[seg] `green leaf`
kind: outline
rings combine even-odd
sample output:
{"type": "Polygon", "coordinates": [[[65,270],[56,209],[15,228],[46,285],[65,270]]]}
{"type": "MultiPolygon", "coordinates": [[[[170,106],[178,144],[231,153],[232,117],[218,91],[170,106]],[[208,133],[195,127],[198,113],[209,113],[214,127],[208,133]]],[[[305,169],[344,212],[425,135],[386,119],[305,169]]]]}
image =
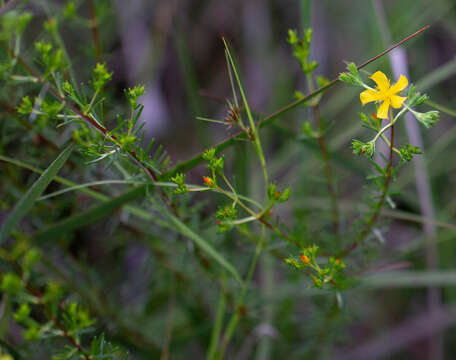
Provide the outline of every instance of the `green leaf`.
{"type": "Polygon", "coordinates": [[[349,73],[353,75],[354,77],[359,78],[359,75],[357,67],[355,63],[354,62],[350,62],[347,66],[347,71],[348,69],[349,73]]]}
{"type": "Polygon", "coordinates": [[[352,149],[354,154],[359,155],[364,154],[371,158],[372,158],[375,152],[375,143],[374,141],[370,141],[366,143],[363,142],[355,139],[352,142],[352,149]]]}
{"type": "Polygon", "coordinates": [[[70,232],[93,223],[110,214],[120,207],[129,202],[142,196],[145,194],[146,186],[142,185],[126,192],[123,194],[113,199],[92,207],[88,210],[76,215],[63,220],[54,224],[33,236],[33,240],[38,242],[51,241],[66,233],[70,232]]]}
{"type": "Polygon", "coordinates": [[[205,253],[211,257],[218,263],[227,270],[242,284],[242,281],[238,273],[234,267],[218,252],[204,239],[192,230],[185,224],[176,217],[168,212],[164,213],[175,226],[175,230],[194,241],[196,245],[200,247],[205,253]]]}
{"type": "Polygon", "coordinates": [[[352,62],[350,62],[347,66],[347,68],[348,72],[341,73],[339,76],[339,80],[342,82],[352,85],[362,86],[364,85],[359,75],[359,73],[356,64],[352,62]]]}
{"type": "Polygon", "coordinates": [[[0,244],[4,241],[10,232],[32,207],[37,198],[40,196],[66,161],[71,153],[74,146],[70,145],[60,153],[60,154],[44,172],[19,201],[4,223],[0,230],[0,244]]]}
{"type": "Polygon", "coordinates": [[[429,128],[433,126],[439,119],[439,112],[434,110],[425,113],[421,113],[413,111],[413,113],[417,120],[421,123],[427,128],[429,128]]]}
{"type": "Polygon", "coordinates": [[[226,305],[226,299],[225,295],[222,290],[220,293],[220,298],[218,303],[216,315],[210,343],[209,348],[206,359],[213,359],[216,353],[217,348],[219,343],[220,335],[222,331],[224,317],[226,305]]]}

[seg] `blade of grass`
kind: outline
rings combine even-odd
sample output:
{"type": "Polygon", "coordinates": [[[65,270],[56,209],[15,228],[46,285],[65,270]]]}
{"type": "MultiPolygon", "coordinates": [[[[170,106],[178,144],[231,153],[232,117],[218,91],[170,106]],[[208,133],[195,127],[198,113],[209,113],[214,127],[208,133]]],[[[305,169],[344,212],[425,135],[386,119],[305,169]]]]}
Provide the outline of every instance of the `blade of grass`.
{"type": "Polygon", "coordinates": [[[123,184],[125,184],[140,185],[145,183],[143,182],[132,180],[104,180],[102,181],[97,181],[81,184],[63,189],[57,191],[50,194],[45,195],[38,198],[37,201],[41,201],[47,199],[64,194],[65,193],[77,190],[83,188],[100,185],[123,184]]]}
{"type": "Polygon", "coordinates": [[[226,39],[222,38],[225,48],[226,53],[229,60],[229,64],[235,76],[236,81],[243,103],[249,122],[251,131],[254,138],[253,141],[255,145],[255,149],[259,158],[262,167],[266,188],[269,184],[269,177],[267,171],[266,163],[260,139],[258,133],[258,129],[251,112],[250,109],[245,92],[242,85],[239,74],[236,68],[233,57],[232,58],[226,39]]]}
{"type": "Polygon", "coordinates": [[[72,151],[73,147],[74,146],[70,145],[60,153],[60,154],[44,172],[39,178],[31,187],[23,197],[22,197],[8,217],[0,230],[0,244],[2,243],[17,224],[26,214],[32,207],[36,200],[43,192],[67,160],[72,151]]]}
{"type": "Polygon", "coordinates": [[[221,289],[219,301],[218,303],[214,326],[211,337],[211,341],[209,347],[206,359],[211,360],[214,358],[218,346],[221,333],[223,325],[223,319],[225,311],[226,305],[226,299],[223,288],[221,289]]]}
{"type": "Polygon", "coordinates": [[[51,241],[62,235],[88,225],[94,223],[110,214],[123,205],[136,199],[144,195],[147,187],[143,185],[128,191],[113,199],[94,206],[88,210],[76,215],[63,220],[39,232],[33,236],[33,240],[40,243],[51,241]]]}
{"type": "Polygon", "coordinates": [[[164,210],[164,213],[175,227],[174,230],[189,238],[194,241],[196,245],[200,247],[204,252],[212,258],[220,265],[233,275],[238,282],[242,284],[242,281],[238,273],[234,267],[218,252],[204,239],[199,235],[197,234],[185,224],[172,214],[164,210]]]}
{"type": "Polygon", "coordinates": [[[372,275],[364,277],[362,281],[363,285],[370,288],[388,288],[392,287],[409,288],[436,286],[442,287],[451,286],[456,286],[456,271],[449,270],[447,271],[394,271],[372,275]]]}

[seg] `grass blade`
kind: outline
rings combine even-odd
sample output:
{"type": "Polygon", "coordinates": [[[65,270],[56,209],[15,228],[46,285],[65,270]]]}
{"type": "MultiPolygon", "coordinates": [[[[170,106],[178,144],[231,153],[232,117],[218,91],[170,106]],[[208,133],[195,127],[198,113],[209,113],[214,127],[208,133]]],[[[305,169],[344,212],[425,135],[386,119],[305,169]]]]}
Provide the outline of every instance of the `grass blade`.
{"type": "Polygon", "coordinates": [[[442,270],[418,271],[404,270],[402,271],[391,271],[367,276],[362,279],[362,284],[368,288],[392,288],[396,287],[407,288],[414,288],[434,286],[445,287],[456,286],[456,271],[450,270],[442,270]]]}
{"type": "Polygon", "coordinates": [[[223,289],[220,293],[220,296],[217,308],[214,326],[211,337],[209,348],[206,359],[211,360],[214,358],[218,346],[221,333],[223,325],[223,320],[225,312],[226,306],[226,299],[223,289]]]}
{"type": "Polygon", "coordinates": [[[71,145],[63,150],[60,154],[51,164],[31,187],[15,206],[15,207],[6,220],[0,230],[0,244],[4,241],[11,231],[32,207],[36,200],[43,192],[66,161],[71,153],[74,146],[71,145]]]}
{"type": "Polygon", "coordinates": [[[200,247],[203,251],[228,271],[242,284],[242,281],[238,273],[234,267],[218,252],[204,239],[200,236],[194,232],[185,224],[176,217],[166,211],[166,215],[169,219],[175,226],[175,230],[194,241],[196,245],[200,247]]]}
{"type": "MultiPolygon", "coordinates": [[[[94,199],[101,201],[109,201],[111,198],[99,192],[83,187],[77,187],[77,186],[79,185],[69,180],[59,176],[55,176],[53,180],[63,185],[70,187],[76,187],[78,191],[86,194],[90,196],[94,199]]],[[[146,211],[138,207],[130,205],[124,205],[124,208],[132,214],[142,219],[154,222],[159,226],[168,227],[168,223],[160,219],[146,211]]],[[[0,160],[14,165],[37,173],[42,174],[44,171],[18,160],[14,159],[4,156],[0,155],[0,160]]]]}
{"type": "Polygon", "coordinates": [[[76,215],[63,220],[54,224],[33,236],[33,240],[41,243],[53,240],[64,234],[96,222],[106,216],[110,214],[123,205],[140,197],[145,195],[146,185],[141,185],[113,199],[94,206],[88,210],[76,215]]]}

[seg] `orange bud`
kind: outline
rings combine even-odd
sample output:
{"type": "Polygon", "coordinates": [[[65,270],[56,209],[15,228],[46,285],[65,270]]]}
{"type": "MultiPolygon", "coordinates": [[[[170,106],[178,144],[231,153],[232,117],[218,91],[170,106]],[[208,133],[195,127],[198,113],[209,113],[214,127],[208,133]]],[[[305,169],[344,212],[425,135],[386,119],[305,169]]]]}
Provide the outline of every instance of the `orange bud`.
{"type": "Polygon", "coordinates": [[[337,258],[336,261],[337,264],[340,264],[341,260],[340,258],[337,258]]]}
{"type": "Polygon", "coordinates": [[[307,264],[311,261],[310,260],[306,255],[302,254],[301,253],[300,257],[303,263],[307,264]]]}
{"type": "Polygon", "coordinates": [[[209,177],[204,176],[203,179],[204,182],[206,186],[211,187],[213,186],[213,180],[209,177]]]}

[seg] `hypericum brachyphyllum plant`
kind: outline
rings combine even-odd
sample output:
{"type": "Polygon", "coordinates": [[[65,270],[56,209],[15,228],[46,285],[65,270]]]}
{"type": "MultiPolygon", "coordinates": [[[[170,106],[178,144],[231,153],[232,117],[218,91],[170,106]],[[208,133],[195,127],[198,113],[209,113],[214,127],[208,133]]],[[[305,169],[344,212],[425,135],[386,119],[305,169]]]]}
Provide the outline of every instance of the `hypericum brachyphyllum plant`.
{"type": "Polygon", "coordinates": [[[408,144],[397,146],[394,142],[394,126],[398,120],[402,119],[406,112],[410,111],[419,122],[428,128],[435,124],[439,117],[438,111],[430,111],[422,113],[412,109],[422,104],[428,99],[426,95],[419,93],[414,86],[410,85],[407,96],[398,95],[408,87],[408,80],[402,74],[397,82],[392,85],[386,75],[381,71],[377,71],[370,77],[376,84],[375,88],[370,87],[361,79],[357,66],[353,63],[348,63],[347,72],[340,75],[339,80],[345,83],[367,89],[360,93],[360,100],[363,105],[372,102],[376,104],[376,110],[369,116],[360,112],[360,118],[364,126],[374,131],[375,135],[370,141],[364,142],[357,140],[353,140],[352,147],[354,154],[359,155],[364,154],[371,160],[375,154],[377,141],[384,141],[390,149],[386,163],[383,167],[372,161],[376,174],[370,178],[376,187],[376,198],[371,201],[371,213],[366,217],[364,225],[354,241],[337,254],[337,258],[331,257],[323,268],[319,266],[315,259],[319,247],[315,245],[303,250],[299,258],[290,257],[285,261],[298,269],[309,269],[315,285],[320,288],[325,284],[331,285],[336,288],[344,286],[345,280],[340,273],[345,267],[345,263],[340,259],[346,257],[369,235],[376,221],[385,202],[387,201],[391,182],[394,178],[395,170],[393,163],[393,152],[399,156],[400,161],[397,167],[404,161],[408,162],[417,154],[421,154],[420,150],[415,146],[408,144]],[[388,139],[384,133],[391,128],[391,135],[388,139]],[[393,109],[399,110],[394,114],[393,109]]]}
{"type": "MultiPolygon", "coordinates": [[[[227,114],[223,119],[199,118],[239,132],[223,142],[203,151],[194,158],[173,167],[165,151],[152,140],[147,143],[143,130],[141,98],[148,89],[139,85],[124,90],[124,110],[119,111],[110,100],[108,92],[113,73],[104,61],[92,61],[90,76],[76,74],[59,32],[61,21],[77,20],[76,4],[68,2],[61,16],[45,20],[43,32],[30,48],[31,60],[24,58],[21,41],[32,14],[9,11],[0,21],[2,91],[13,89],[4,107],[9,111],[0,149],[0,160],[12,167],[20,167],[41,175],[25,188],[12,186],[17,177],[11,169],[9,185],[14,188],[0,205],[11,210],[0,230],[1,289],[7,313],[21,329],[23,340],[18,350],[6,341],[0,342],[0,360],[9,356],[29,358],[37,348],[54,359],[127,359],[128,349],[156,359],[158,351],[165,359],[169,351],[168,329],[174,317],[183,324],[179,330],[182,343],[188,336],[185,323],[201,310],[206,318],[216,317],[209,333],[204,329],[207,360],[223,358],[248,310],[255,270],[262,256],[276,258],[283,267],[305,277],[312,288],[340,291],[355,284],[353,252],[371,233],[386,202],[390,202],[390,186],[398,167],[422,152],[415,146],[395,143],[394,126],[409,111],[427,128],[439,119],[436,111],[421,113],[414,109],[427,100],[402,75],[393,86],[380,70],[371,75],[376,87],[362,80],[358,70],[388,51],[359,66],[350,63],[344,73],[332,81],[314,74],[319,64],[311,58],[312,29],[307,29],[302,38],[293,29],[288,32],[288,41],[306,79],[309,94],[296,90],[296,101],[262,119],[251,108],[239,71],[227,41],[223,41],[232,96],[227,102],[227,114]],[[302,229],[298,218],[285,222],[277,214],[297,196],[285,182],[275,180],[268,165],[274,155],[267,151],[267,138],[262,137],[260,129],[299,104],[307,106],[313,120],[302,122],[300,136],[306,137],[318,150],[325,174],[325,186],[330,202],[330,216],[322,231],[310,233],[302,229]],[[361,124],[374,132],[368,141],[352,140],[353,154],[366,156],[376,172],[370,179],[374,185],[367,215],[353,226],[343,216],[327,138],[331,120],[323,119],[319,112],[323,92],[339,81],[364,88],[360,95],[361,104],[373,107],[372,115],[360,114],[361,124]],[[115,231],[98,231],[109,238],[105,246],[118,254],[132,237],[142,239],[154,257],[152,278],[158,295],[139,306],[138,313],[125,308],[109,291],[119,290],[104,280],[84,257],[74,256],[78,231],[107,217],[115,231]],[[220,154],[227,146],[239,146],[242,141],[251,147],[262,181],[255,186],[256,197],[242,190],[228,154],[220,154]],[[200,283],[206,285],[205,274],[210,285],[219,284],[220,300],[216,308],[204,313],[207,300],[201,294],[200,283]],[[28,145],[38,143],[27,153],[35,160],[29,164],[13,158],[6,149],[17,146],[22,140],[28,145]],[[222,240],[224,236],[256,247],[250,257],[226,247],[222,240]],[[164,303],[168,298],[169,316],[166,320],[166,329],[157,330],[154,309],[164,303]],[[187,173],[199,163],[207,164],[199,184],[189,184],[187,173]],[[379,140],[390,148],[385,165],[380,165],[373,160],[379,140]],[[189,294],[196,301],[173,314],[178,291],[189,294]],[[65,148],[43,172],[40,167],[43,153],[54,154],[61,148],[65,148]],[[98,202],[91,206],[79,206],[79,198],[70,195],[77,191],[98,202]],[[52,181],[63,187],[43,194],[52,181]],[[204,208],[199,202],[204,197],[210,204],[204,208]],[[21,227],[26,215],[33,220],[21,227]],[[86,77],[85,83],[75,80],[86,77]]],[[[122,277],[114,269],[119,261],[116,256],[107,273],[122,277]]]]}

